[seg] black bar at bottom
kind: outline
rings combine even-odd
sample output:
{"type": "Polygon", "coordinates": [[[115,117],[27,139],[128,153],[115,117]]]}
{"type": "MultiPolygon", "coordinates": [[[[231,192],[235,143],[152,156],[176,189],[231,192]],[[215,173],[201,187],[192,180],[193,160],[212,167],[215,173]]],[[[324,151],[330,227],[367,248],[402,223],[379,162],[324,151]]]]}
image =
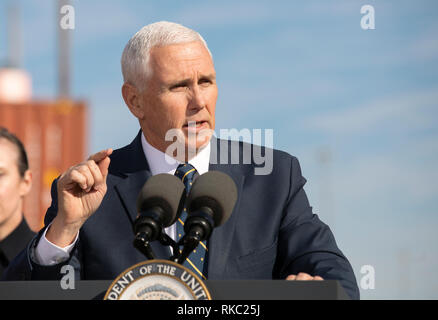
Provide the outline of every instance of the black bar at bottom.
{"type": "MultiPolygon", "coordinates": [[[[345,292],[338,282],[333,280],[321,281],[296,281],[274,280],[207,280],[205,283],[214,300],[340,300],[349,299],[345,292]]],[[[62,289],[59,281],[10,281],[0,282],[0,300],[83,300],[102,299],[106,291],[112,282],[108,280],[100,280],[96,281],[75,281],[75,289],[62,289]]]]}

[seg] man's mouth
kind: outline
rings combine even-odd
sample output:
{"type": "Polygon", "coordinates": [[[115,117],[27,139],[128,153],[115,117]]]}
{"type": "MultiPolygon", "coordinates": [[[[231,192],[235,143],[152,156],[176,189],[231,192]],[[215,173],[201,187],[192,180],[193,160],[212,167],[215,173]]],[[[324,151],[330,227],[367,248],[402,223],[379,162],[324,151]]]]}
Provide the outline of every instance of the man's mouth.
{"type": "Polygon", "coordinates": [[[189,121],[189,122],[184,124],[182,128],[184,130],[195,132],[199,132],[200,130],[207,129],[208,127],[208,121],[200,120],[202,121],[189,121]]]}

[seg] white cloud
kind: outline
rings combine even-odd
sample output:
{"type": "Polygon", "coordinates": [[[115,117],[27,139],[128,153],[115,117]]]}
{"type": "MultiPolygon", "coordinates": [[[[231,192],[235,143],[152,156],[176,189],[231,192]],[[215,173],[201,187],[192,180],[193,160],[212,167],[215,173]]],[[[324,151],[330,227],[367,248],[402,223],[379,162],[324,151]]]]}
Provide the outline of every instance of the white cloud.
{"type": "MultiPolygon", "coordinates": [[[[438,171],[434,162],[424,163],[424,156],[414,149],[415,146],[406,146],[406,150],[395,152],[388,151],[384,154],[359,155],[347,163],[340,163],[336,168],[334,189],[342,191],[342,196],[337,201],[345,203],[344,209],[352,209],[361,207],[371,209],[375,212],[379,210],[386,210],[403,205],[416,206],[426,205],[438,197],[438,171]],[[421,161],[414,160],[415,156],[421,161]],[[412,156],[407,155],[412,152],[412,156]]],[[[438,157],[435,153],[435,162],[438,157]]]]}
{"type": "Polygon", "coordinates": [[[405,128],[409,130],[420,128],[436,127],[438,119],[436,116],[438,111],[438,90],[435,88],[431,90],[404,94],[398,96],[379,99],[338,111],[333,111],[324,115],[320,114],[311,117],[303,121],[303,126],[312,129],[328,134],[349,134],[356,133],[371,132],[380,126],[392,126],[398,128],[405,128]]]}
{"type": "Polygon", "coordinates": [[[425,32],[414,39],[412,43],[409,47],[409,54],[419,60],[434,59],[438,59],[438,40],[436,35],[438,34],[438,25],[434,25],[425,32]]]}
{"type": "MultiPolygon", "coordinates": [[[[409,139],[401,146],[376,152],[360,152],[347,159],[340,157],[335,149],[331,166],[329,184],[321,178],[328,173],[312,168],[314,151],[309,148],[301,158],[303,173],[308,180],[306,187],[311,204],[322,220],[328,223],[334,232],[337,242],[352,264],[355,269],[358,282],[362,276],[359,271],[363,264],[372,264],[376,270],[376,290],[361,291],[363,299],[437,299],[438,278],[434,271],[438,266],[438,260],[435,253],[438,236],[436,229],[438,222],[437,208],[438,190],[438,171],[436,165],[438,158],[438,134],[426,137],[409,139]],[[329,187],[335,216],[331,218],[324,203],[318,202],[320,189],[327,192],[329,187]],[[404,259],[399,258],[404,254],[404,259]]],[[[350,146],[339,146],[345,152],[350,146]]]]}

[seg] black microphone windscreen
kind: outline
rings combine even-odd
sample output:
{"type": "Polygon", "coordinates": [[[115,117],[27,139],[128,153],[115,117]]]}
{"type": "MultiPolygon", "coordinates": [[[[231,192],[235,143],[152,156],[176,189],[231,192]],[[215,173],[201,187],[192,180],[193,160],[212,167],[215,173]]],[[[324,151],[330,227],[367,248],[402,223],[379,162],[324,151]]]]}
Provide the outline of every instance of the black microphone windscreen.
{"type": "Polygon", "coordinates": [[[150,209],[157,206],[164,210],[164,214],[160,218],[165,228],[173,224],[176,220],[183,206],[185,198],[185,187],[182,181],[173,175],[167,174],[159,174],[153,176],[148,179],[142,188],[138,196],[137,203],[137,211],[140,212],[150,209]]]}
{"type": "Polygon", "coordinates": [[[222,172],[216,171],[210,171],[198,177],[194,182],[187,200],[187,206],[189,209],[189,213],[197,210],[204,206],[211,208],[213,211],[213,218],[216,228],[226,222],[230,216],[237,200],[238,194],[236,185],[231,177],[222,172]]]}

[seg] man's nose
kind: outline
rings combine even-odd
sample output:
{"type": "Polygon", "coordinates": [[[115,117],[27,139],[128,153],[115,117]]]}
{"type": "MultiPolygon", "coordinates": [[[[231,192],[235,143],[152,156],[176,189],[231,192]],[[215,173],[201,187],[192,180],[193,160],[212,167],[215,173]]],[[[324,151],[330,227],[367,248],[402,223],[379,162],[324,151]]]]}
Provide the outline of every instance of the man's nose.
{"type": "Polygon", "coordinates": [[[194,85],[191,91],[190,99],[189,104],[189,109],[199,110],[204,108],[206,105],[204,94],[200,88],[198,84],[194,85]]]}

